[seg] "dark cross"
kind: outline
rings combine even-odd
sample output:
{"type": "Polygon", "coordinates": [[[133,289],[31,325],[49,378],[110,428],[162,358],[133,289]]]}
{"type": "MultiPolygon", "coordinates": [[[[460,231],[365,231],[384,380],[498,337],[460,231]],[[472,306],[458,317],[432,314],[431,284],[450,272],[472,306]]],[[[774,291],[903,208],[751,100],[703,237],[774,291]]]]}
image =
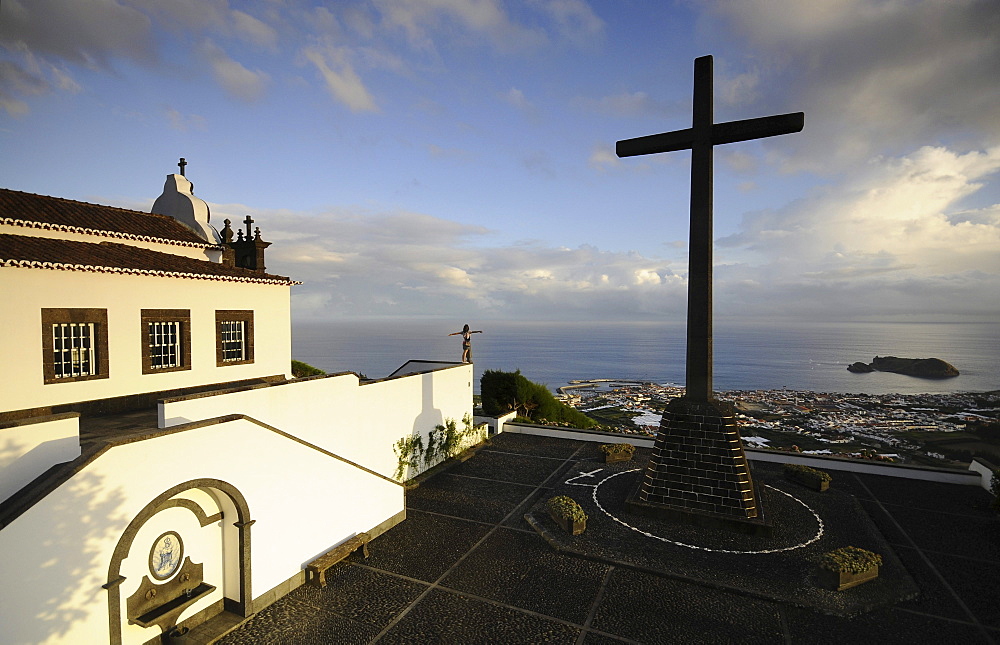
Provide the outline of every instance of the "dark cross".
{"type": "Polygon", "coordinates": [[[712,379],[713,361],[712,354],[713,146],[798,132],[804,127],[804,116],[802,112],[714,124],[713,89],[713,56],[703,56],[694,60],[693,128],[619,141],[616,146],[617,157],[624,157],[692,149],[690,202],[689,279],[687,321],[686,392],[688,398],[704,402],[713,398],[712,379]]]}
{"type": "Polygon", "coordinates": [[[187,164],[185,158],[180,158],[179,163],[177,164],[179,167],[181,176],[185,176],[185,168],[187,164]]]}
{"type": "Polygon", "coordinates": [[[251,225],[254,221],[248,213],[244,221],[247,230],[246,239],[248,240],[252,239],[251,225]]]}

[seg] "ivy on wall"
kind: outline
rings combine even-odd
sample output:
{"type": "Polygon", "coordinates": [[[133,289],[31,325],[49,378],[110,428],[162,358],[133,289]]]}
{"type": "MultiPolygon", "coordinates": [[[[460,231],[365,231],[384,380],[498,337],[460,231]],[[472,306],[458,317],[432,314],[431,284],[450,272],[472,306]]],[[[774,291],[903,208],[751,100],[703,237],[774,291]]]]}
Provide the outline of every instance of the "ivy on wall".
{"type": "Polygon", "coordinates": [[[460,453],[464,450],[484,440],[487,432],[487,426],[474,427],[471,415],[467,413],[462,420],[461,429],[455,420],[446,418],[443,425],[438,425],[428,433],[426,449],[420,435],[403,437],[394,444],[394,451],[398,460],[394,478],[402,482],[409,471],[411,477],[460,453]]]}

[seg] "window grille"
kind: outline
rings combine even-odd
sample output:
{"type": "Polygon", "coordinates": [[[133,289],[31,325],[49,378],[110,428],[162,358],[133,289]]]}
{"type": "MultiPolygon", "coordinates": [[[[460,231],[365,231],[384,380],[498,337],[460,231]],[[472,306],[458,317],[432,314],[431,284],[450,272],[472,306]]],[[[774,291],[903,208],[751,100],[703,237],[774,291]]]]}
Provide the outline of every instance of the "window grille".
{"type": "Polygon", "coordinates": [[[221,321],[222,341],[222,360],[225,362],[238,361],[242,361],[246,359],[246,321],[221,321]]]}
{"type": "Polygon", "coordinates": [[[54,377],[63,378],[94,375],[97,369],[94,346],[95,340],[95,323],[61,323],[52,325],[54,365],[54,377]]]}
{"type": "Polygon", "coordinates": [[[180,366],[181,358],[181,321],[170,321],[168,322],[149,322],[148,327],[150,362],[150,368],[155,369],[171,368],[180,366]]]}

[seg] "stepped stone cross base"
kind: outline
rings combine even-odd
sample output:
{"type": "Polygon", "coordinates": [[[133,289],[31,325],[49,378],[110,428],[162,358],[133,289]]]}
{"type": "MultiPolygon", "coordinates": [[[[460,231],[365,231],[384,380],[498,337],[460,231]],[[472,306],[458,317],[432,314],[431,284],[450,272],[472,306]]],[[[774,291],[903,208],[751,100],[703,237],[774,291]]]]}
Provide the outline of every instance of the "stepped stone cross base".
{"type": "Polygon", "coordinates": [[[662,418],[648,465],[625,503],[629,512],[712,528],[724,528],[755,535],[771,535],[772,527],[765,520],[735,420],[735,410],[731,404],[715,400],[699,401],[681,397],[670,402],[662,418]]]}

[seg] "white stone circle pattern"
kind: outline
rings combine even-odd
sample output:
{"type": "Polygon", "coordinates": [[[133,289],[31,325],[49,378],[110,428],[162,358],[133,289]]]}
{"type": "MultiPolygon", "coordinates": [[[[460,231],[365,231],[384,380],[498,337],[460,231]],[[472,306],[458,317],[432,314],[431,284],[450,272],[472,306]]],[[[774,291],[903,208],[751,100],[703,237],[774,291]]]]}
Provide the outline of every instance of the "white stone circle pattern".
{"type": "Polygon", "coordinates": [[[796,501],[809,511],[816,520],[818,527],[817,532],[808,540],[791,546],[779,548],[762,550],[741,550],[715,549],[697,545],[689,544],[659,536],[631,525],[613,514],[603,507],[598,498],[598,489],[606,482],[617,476],[638,471],[640,469],[634,469],[617,472],[609,475],[596,484],[589,484],[575,483],[574,480],[583,477],[592,477],[602,469],[598,469],[589,473],[582,473],[565,481],[566,484],[578,486],[591,487],[593,501],[602,512],[616,522],[649,538],[682,547],[709,552],[752,555],[777,553],[802,548],[815,542],[821,538],[824,532],[824,524],[822,518],[807,504],[793,495],[770,485],[765,484],[765,486],[786,496],[796,501]]]}

